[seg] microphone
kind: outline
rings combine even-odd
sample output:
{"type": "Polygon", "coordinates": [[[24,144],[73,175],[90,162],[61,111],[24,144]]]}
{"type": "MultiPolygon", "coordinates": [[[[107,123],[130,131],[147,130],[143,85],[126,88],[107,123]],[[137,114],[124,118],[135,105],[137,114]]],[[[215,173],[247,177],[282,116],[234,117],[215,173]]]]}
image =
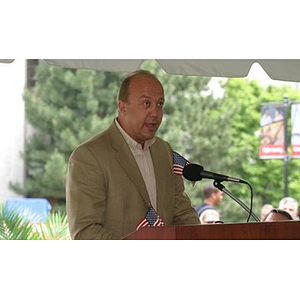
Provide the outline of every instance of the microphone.
{"type": "Polygon", "coordinates": [[[193,182],[202,180],[204,178],[208,179],[212,179],[218,182],[227,181],[238,183],[246,183],[246,182],[238,178],[236,178],[208,171],[204,170],[204,169],[201,165],[195,164],[189,164],[184,167],[183,172],[183,176],[188,180],[193,182]]]}

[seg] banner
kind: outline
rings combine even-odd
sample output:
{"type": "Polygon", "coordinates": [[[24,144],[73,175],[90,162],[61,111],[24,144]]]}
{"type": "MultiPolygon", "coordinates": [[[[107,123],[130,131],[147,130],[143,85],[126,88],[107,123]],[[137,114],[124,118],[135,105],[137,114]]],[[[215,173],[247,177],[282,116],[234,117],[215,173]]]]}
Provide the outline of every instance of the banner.
{"type": "Polygon", "coordinates": [[[276,105],[272,106],[264,104],[261,109],[261,119],[260,123],[261,131],[261,141],[259,155],[260,159],[275,159],[273,158],[283,159],[285,156],[284,133],[285,132],[284,128],[285,124],[284,119],[284,110],[287,109],[283,106],[276,105]]]}
{"type": "Polygon", "coordinates": [[[291,156],[294,158],[300,158],[300,104],[292,104],[291,109],[292,131],[291,132],[291,156]]]}

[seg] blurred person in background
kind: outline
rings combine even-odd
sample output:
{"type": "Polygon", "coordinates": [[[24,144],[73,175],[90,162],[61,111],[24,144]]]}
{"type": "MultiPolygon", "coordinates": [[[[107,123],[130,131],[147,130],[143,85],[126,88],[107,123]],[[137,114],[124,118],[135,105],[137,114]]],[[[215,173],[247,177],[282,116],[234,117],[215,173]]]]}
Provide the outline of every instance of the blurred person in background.
{"type": "Polygon", "coordinates": [[[268,213],[274,208],[273,205],[269,204],[264,204],[266,205],[263,205],[261,209],[261,212],[260,217],[262,221],[268,213]]]}
{"type": "Polygon", "coordinates": [[[289,221],[293,220],[292,216],[286,211],[281,209],[273,208],[264,218],[262,221],[264,222],[268,222],[285,221],[289,221]]]}
{"type": "Polygon", "coordinates": [[[294,220],[298,220],[299,219],[298,210],[298,201],[295,199],[291,197],[285,197],[281,199],[279,203],[279,209],[281,209],[288,212],[292,217],[294,220]]]}
{"type": "Polygon", "coordinates": [[[223,223],[220,219],[220,213],[213,209],[206,209],[201,215],[200,220],[201,224],[210,224],[223,223]]]}
{"type": "Polygon", "coordinates": [[[221,191],[217,188],[210,182],[210,183],[205,184],[203,189],[204,199],[203,203],[197,207],[196,208],[200,221],[201,225],[202,224],[201,219],[203,222],[204,218],[202,216],[202,215],[207,209],[214,210],[216,213],[217,211],[214,207],[219,206],[223,198],[223,192],[221,191]]]}

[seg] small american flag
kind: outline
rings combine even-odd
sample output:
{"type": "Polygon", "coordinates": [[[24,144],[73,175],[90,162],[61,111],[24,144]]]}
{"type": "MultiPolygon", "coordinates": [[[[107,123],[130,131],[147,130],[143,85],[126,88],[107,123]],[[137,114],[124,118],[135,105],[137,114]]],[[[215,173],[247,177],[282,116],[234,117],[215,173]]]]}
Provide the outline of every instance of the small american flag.
{"type": "Polygon", "coordinates": [[[182,156],[178,153],[174,151],[173,152],[173,170],[174,174],[178,175],[183,176],[183,169],[186,165],[190,164],[190,161],[187,160],[182,156]]]}
{"type": "Polygon", "coordinates": [[[137,230],[143,227],[152,226],[164,226],[164,224],[160,217],[158,216],[153,208],[154,207],[149,207],[149,208],[145,216],[138,224],[136,228],[136,230],[137,230]]]}

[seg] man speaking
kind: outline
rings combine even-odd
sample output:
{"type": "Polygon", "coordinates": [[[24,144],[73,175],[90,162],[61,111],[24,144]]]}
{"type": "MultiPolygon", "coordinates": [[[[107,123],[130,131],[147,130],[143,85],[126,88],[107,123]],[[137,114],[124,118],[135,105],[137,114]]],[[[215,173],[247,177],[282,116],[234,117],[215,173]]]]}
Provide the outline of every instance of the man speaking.
{"type": "Polygon", "coordinates": [[[119,91],[118,116],[107,130],[93,137],[75,149],[70,157],[67,176],[66,193],[67,212],[70,231],[72,239],[121,239],[142,226],[185,225],[196,225],[200,223],[197,214],[184,190],[183,177],[173,172],[173,152],[169,144],[160,138],[155,136],[163,118],[164,96],[164,88],[156,76],[147,71],[141,70],[129,75],[122,83],[119,91]]]}

